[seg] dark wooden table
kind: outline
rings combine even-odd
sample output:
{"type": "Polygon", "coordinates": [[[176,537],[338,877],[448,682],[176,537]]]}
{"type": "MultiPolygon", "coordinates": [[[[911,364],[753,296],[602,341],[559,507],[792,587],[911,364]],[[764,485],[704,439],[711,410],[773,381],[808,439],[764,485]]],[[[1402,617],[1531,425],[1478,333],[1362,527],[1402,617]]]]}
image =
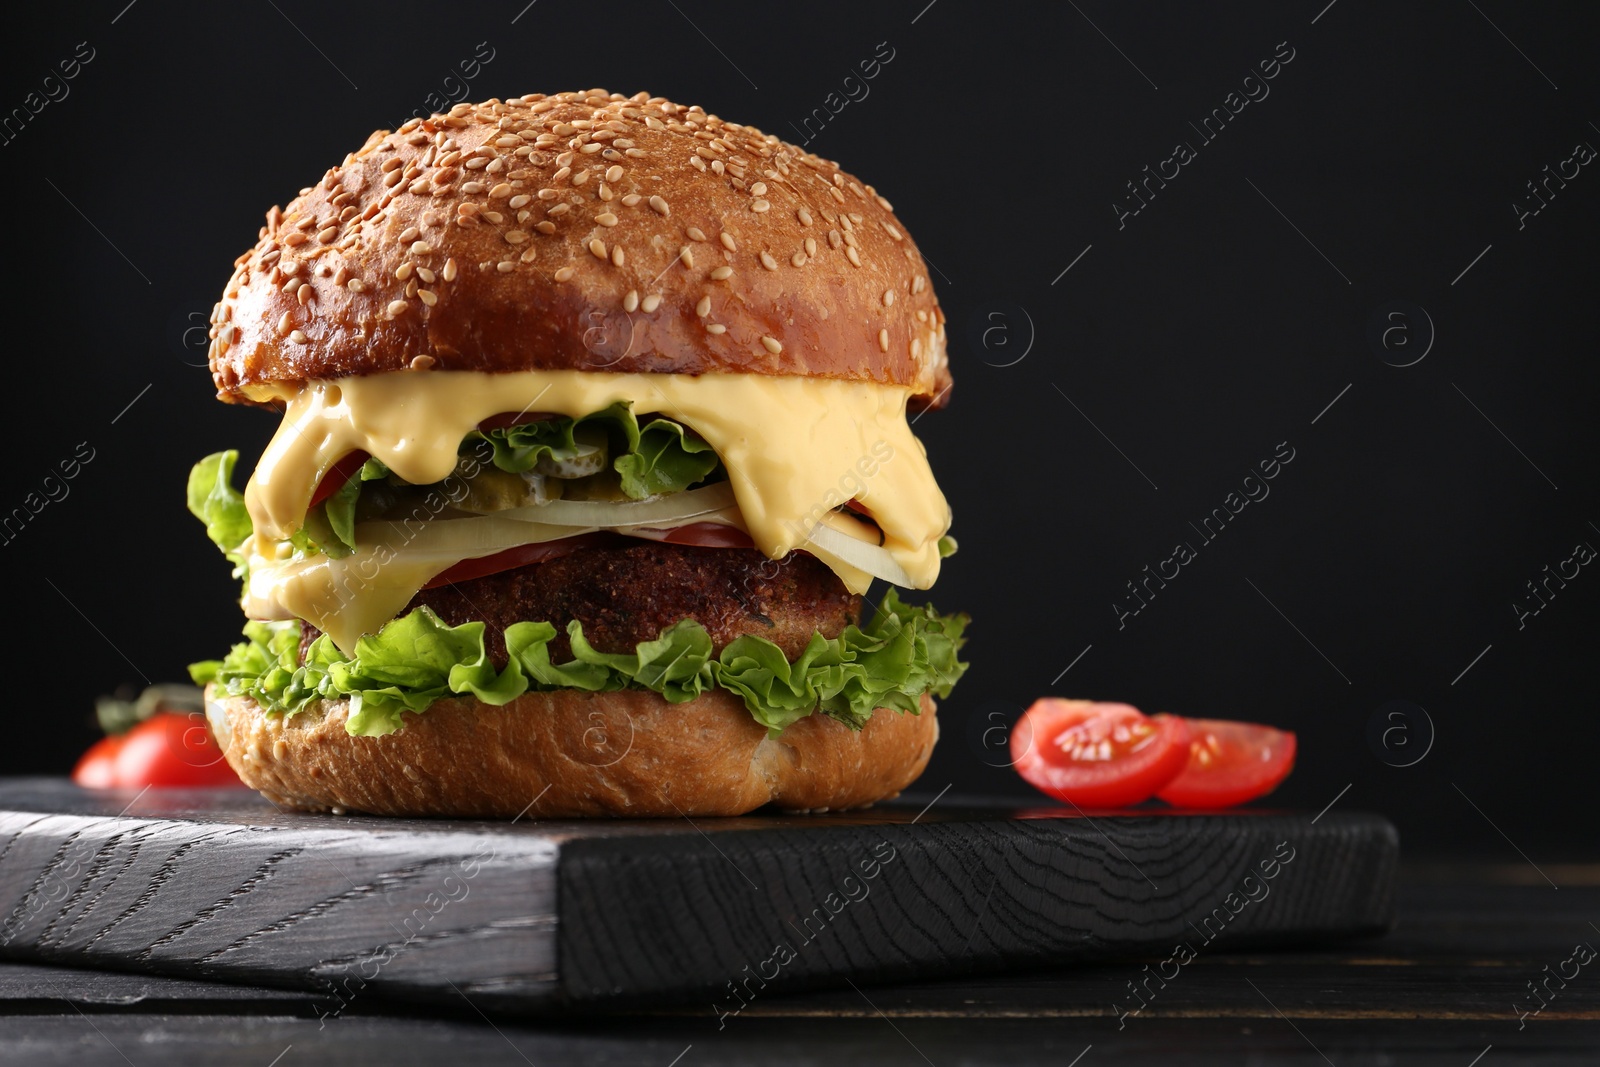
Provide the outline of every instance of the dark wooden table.
{"type": "Polygon", "coordinates": [[[1404,871],[1400,928],[1383,938],[1315,952],[1204,954],[1182,966],[1154,958],[1020,975],[757,999],[720,1025],[709,1004],[582,1020],[489,1017],[463,997],[431,1009],[356,999],[343,1008],[304,993],[15,964],[0,964],[0,1063],[150,1065],[221,1063],[287,1067],[310,1063],[396,1066],[415,1063],[641,1064],[660,1067],[718,1064],[1050,1064],[1062,1067],[1126,1064],[1503,1065],[1600,1063],[1600,962],[1578,946],[1600,944],[1600,865],[1409,864],[1404,871]],[[1140,1014],[1120,1015],[1136,1006],[1129,982],[1151,991],[1140,1014]],[[1152,971],[1175,974],[1162,988],[1152,971]]]}

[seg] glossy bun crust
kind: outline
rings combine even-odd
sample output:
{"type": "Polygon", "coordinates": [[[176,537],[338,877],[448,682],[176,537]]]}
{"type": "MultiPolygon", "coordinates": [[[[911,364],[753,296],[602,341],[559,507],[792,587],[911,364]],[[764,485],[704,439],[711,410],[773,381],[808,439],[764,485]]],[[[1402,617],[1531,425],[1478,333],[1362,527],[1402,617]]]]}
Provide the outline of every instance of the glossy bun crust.
{"type": "Polygon", "coordinates": [[[249,696],[207,699],[212,732],[244,782],[283,808],[387,815],[501,818],[722,816],[746,813],[769,803],[797,811],[855,808],[895,796],[923,772],[938,735],[934,701],[924,695],[920,715],[879,708],[860,732],[820,714],[809,715],[771,740],[737,697],[715,689],[685,704],[670,704],[649,691],[581,692],[526,693],[505,707],[490,707],[470,698],[443,700],[421,715],[406,715],[403,729],[383,737],[353,737],[346,732],[347,702],[317,701],[293,716],[265,714],[249,696]]]}
{"type": "Polygon", "coordinates": [[[942,406],[949,387],[944,324],[922,257],[885,198],[832,163],[759,131],[656,97],[590,91],[458,105],[451,112],[375,133],[361,149],[280,210],[274,206],[254,248],[241,257],[214,314],[210,365],[221,400],[270,403],[274,384],[412,369],[501,371],[563,369],[692,374],[722,372],[829,377],[912,387],[914,407],[942,406]]]}

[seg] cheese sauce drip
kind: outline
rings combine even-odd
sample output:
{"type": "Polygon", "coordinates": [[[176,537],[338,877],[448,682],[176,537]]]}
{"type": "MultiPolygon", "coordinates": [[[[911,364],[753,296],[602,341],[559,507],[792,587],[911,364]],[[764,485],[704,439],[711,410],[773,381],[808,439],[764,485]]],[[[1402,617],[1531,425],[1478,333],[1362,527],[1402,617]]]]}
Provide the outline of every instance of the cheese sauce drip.
{"type": "MultiPolygon", "coordinates": [[[[285,611],[323,629],[347,652],[361,633],[374,631],[396,614],[427,581],[451,565],[451,560],[387,558],[365,548],[340,561],[317,557],[293,563],[275,563],[273,542],[285,540],[303,523],[316,486],[340,458],[359,449],[377,458],[408,483],[424,485],[444,480],[456,466],[460,442],[483,420],[505,413],[547,413],[580,417],[628,400],[637,414],[657,413],[691,428],[712,446],[724,463],[745,526],[760,550],[777,559],[804,542],[809,532],[837,506],[853,499],[865,505],[884,532],[884,546],[919,589],[933,585],[939,570],[938,540],[950,526],[950,511],[905,416],[910,389],[871,383],[747,374],[641,375],[568,370],[497,373],[462,371],[399,372],[312,382],[277,395],[287,403],[286,415],[245,490],[246,504],[255,528],[252,579],[244,597],[247,614],[279,618],[285,611]]],[[[824,558],[852,590],[863,591],[869,576],[839,561],[824,558]]]]}

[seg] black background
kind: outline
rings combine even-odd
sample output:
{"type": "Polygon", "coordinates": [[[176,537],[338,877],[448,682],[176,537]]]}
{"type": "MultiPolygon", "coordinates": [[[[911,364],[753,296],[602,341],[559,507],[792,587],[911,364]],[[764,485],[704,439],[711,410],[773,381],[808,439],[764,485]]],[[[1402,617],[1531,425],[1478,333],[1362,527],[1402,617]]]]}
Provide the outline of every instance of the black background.
{"type": "Polygon", "coordinates": [[[470,99],[589,87],[657,93],[786,136],[881,47],[894,57],[807,145],[879,187],[920,242],[951,324],[953,406],[916,423],[955,512],[962,552],[947,564],[934,601],[973,614],[970,673],[940,714],[945,736],[919,789],[1032,795],[982,739],[1043,693],[1126,700],[1146,709],[1267,721],[1299,732],[1301,761],[1278,799],[1312,811],[1337,801],[1390,814],[1413,849],[1472,848],[1494,855],[1579,856],[1592,848],[1599,578],[1586,568],[1519,629],[1523,584],[1600,537],[1595,475],[1597,166],[1587,166],[1519,229],[1526,183],[1599,138],[1593,24],[1570,5],[1453,2],[1393,5],[1354,0],[1208,5],[998,5],[953,0],[771,6],[691,1],[622,4],[184,3],[116,0],[11,16],[0,49],[0,112],[10,113],[85,41],[95,58],[0,151],[5,198],[7,412],[0,509],[17,508],[82,441],[95,453],[69,488],[3,545],[9,733],[0,773],[64,772],[93,737],[92,698],[124,684],[181,678],[187,661],[221,654],[240,625],[228,569],[182,506],[183,478],[195,458],[229,446],[255,457],[275,426],[271,415],[215,404],[197,331],[268,206],[288,200],[377,128],[424,109],[483,43],[494,53],[465,91],[470,99]],[[1192,529],[1283,442],[1295,457],[1212,543],[1192,529]],[[1211,144],[1191,129],[1267,58],[1295,55],[1211,144]],[[1184,540],[1198,557],[1121,628],[1112,603],[1184,540]],[[1114,205],[1181,140],[1199,155],[1121,228],[1114,205]],[[1436,733],[1430,750],[1420,720],[1375,746],[1367,728],[1380,707],[1397,698],[1425,707],[1436,733]],[[1385,352],[1368,342],[1369,322],[1395,300],[1425,309],[1399,321],[1412,347],[1385,352]]]}

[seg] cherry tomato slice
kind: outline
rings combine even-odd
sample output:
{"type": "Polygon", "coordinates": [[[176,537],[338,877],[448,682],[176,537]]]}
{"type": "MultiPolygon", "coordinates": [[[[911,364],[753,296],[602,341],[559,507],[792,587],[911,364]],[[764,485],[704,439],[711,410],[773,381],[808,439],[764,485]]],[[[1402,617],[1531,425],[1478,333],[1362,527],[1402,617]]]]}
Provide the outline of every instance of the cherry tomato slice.
{"type": "Polygon", "coordinates": [[[354,477],[370,456],[365,451],[357,451],[348,454],[336,462],[319,483],[309,505],[313,507],[331,497],[348,482],[350,478],[354,477]]]}
{"type": "Polygon", "coordinates": [[[1036,700],[1011,733],[1011,752],[1016,770],[1041,792],[1080,807],[1108,808],[1130,806],[1147,800],[1183,770],[1189,757],[1189,729],[1181,718],[1165,715],[1146,717],[1130,705],[1050,698],[1036,700]]]}
{"type": "Polygon", "coordinates": [[[1263,796],[1277,787],[1292,770],[1296,752],[1296,734],[1262,725],[1224,720],[1187,719],[1192,739],[1186,768],[1157,792],[1159,798],[1178,808],[1227,808],[1263,796]]]}
{"type": "Polygon", "coordinates": [[[121,736],[107,736],[94,743],[79,760],[72,773],[74,783],[87,788],[113,788],[117,785],[116,776],[116,757],[125,739],[121,736]]]}

